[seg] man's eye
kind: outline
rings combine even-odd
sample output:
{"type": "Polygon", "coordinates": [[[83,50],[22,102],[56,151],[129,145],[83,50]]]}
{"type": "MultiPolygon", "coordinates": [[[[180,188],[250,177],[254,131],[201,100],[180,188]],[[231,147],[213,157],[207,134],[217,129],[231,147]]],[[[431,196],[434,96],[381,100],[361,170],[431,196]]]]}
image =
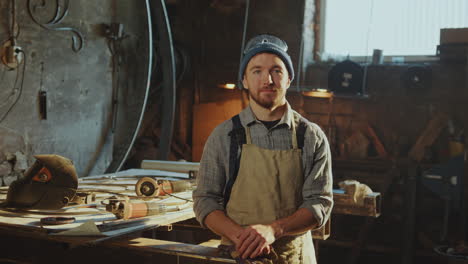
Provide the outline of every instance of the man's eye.
{"type": "Polygon", "coordinates": [[[260,72],[260,70],[256,70],[252,72],[255,74],[259,74],[260,72]]]}
{"type": "Polygon", "coordinates": [[[273,73],[281,74],[282,72],[282,70],[278,69],[277,69],[273,71],[275,72],[273,73]]]}

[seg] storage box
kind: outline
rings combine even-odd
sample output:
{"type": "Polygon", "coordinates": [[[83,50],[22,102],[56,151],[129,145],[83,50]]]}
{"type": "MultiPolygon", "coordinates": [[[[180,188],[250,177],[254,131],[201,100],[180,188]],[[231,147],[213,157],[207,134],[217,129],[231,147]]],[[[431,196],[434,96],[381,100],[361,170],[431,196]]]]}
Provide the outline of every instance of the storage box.
{"type": "Polygon", "coordinates": [[[445,44],[464,43],[468,43],[468,28],[444,28],[440,30],[440,45],[445,44]]]}

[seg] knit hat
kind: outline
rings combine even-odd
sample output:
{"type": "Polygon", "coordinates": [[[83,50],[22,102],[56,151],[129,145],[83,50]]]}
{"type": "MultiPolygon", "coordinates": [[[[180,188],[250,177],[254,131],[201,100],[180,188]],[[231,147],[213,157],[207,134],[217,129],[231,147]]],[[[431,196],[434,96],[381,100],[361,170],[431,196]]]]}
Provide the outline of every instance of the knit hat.
{"type": "Polygon", "coordinates": [[[292,62],[290,57],[288,53],[287,54],[288,47],[285,41],[282,40],[275,36],[266,34],[262,34],[255,37],[250,40],[247,44],[244,50],[242,60],[240,66],[238,78],[240,83],[240,88],[242,88],[242,82],[246,67],[251,58],[260,53],[271,53],[277,55],[284,63],[288,71],[291,82],[294,78],[294,70],[292,62]]]}

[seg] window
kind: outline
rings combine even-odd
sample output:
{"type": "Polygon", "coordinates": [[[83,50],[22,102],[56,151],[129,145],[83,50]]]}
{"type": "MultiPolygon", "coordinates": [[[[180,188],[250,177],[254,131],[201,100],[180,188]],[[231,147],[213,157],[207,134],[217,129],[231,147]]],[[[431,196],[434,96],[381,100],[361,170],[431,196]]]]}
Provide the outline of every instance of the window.
{"type": "Polygon", "coordinates": [[[322,58],[332,56],[371,56],[374,49],[382,49],[384,56],[435,55],[437,46],[439,42],[441,28],[453,28],[468,27],[468,0],[462,0],[340,0],[325,0],[324,11],[325,19],[322,58]]]}

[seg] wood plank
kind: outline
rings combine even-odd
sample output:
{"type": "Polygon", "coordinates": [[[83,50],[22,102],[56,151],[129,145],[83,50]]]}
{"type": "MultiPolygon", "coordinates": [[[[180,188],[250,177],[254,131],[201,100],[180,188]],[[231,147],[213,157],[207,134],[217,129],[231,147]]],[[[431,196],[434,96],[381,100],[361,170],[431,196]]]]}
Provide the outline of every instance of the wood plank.
{"type": "Polygon", "coordinates": [[[379,138],[370,124],[367,124],[366,128],[367,134],[368,135],[378,154],[380,158],[384,158],[384,159],[388,157],[388,154],[384,146],[379,138]]]}
{"type": "Polygon", "coordinates": [[[236,263],[236,261],[232,259],[219,256],[219,252],[217,248],[182,243],[155,239],[141,238],[138,238],[127,241],[114,241],[109,244],[115,247],[137,249],[142,250],[149,253],[153,252],[156,253],[161,253],[173,255],[182,256],[200,259],[204,259],[212,261],[218,261],[222,263],[236,263]]]}
{"type": "Polygon", "coordinates": [[[424,158],[425,152],[427,147],[430,147],[437,138],[442,130],[446,127],[449,119],[447,115],[442,113],[438,113],[431,119],[415,143],[409,153],[409,157],[416,161],[420,162],[424,158]]]}

